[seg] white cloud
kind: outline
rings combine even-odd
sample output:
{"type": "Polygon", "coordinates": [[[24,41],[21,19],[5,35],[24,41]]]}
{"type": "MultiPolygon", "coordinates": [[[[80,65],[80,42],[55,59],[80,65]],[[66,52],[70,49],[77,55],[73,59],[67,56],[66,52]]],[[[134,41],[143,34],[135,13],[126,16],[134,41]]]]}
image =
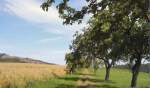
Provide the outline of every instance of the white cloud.
{"type": "Polygon", "coordinates": [[[64,35],[69,34],[69,35],[75,32],[75,31],[83,28],[84,25],[85,27],[85,22],[82,22],[84,23],[80,25],[76,24],[71,26],[66,26],[62,25],[62,21],[59,17],[59,15],[55,7],[50,7],[48,12],[44,12],[40,7],[40,6],[42,2],[40,2],[37,0],[5,0],[4,9],[4,11],[12,15],[14,15],[25,20],[26,21],[31,22],[45,30],[45,31],[50,33],[64,35]],[[37,24],[34,23],[39,23],[37,24]]]}
{"type": "Polygon", "coordinates": [[[60,40],[61,39],[63,38],[61,37],[55,37],[53,38],[47,38],[39,40],[38,43],[42,44],[41,43],[43,44],[51,42],[60,40]]]}
{"type": "Polygon", "coordinates": [[[85,22],[82,22],[84,23],[80,25],[76,24],[71,26],[71,25],[64,26],[62,23],[62,21],[59,17],[59,15],[55,7],[50,7],[48,12],[44,12],[40,7],[40,6],[42,2],[40,2],[37,0],[5,0],[4,9],[4,11],[12,15],[14,15],[22,19],[25,19],[23,20],[36,24],[34,25],[42,28],[40,29],[44,29],[44,31],[55,34],[65,35],[67,34],[68,36],[68,34],[72,36],[73,33],[78,30],[83,28],[85,26],[85,22]]]}
{"type": "Polygon", "coordinates": [[[48,32],[61,35],[67,35],[65,34],[70,35],[71,35],[75,33],[77,31],[81,31],[81,29],[82,29],[87,25],[84,23],[80,24],[66,25],[62,25],[62,22],[58,22],[60,23],[56,23],[54,27],[51,26],[50,28],[50,26],[48,27],[49,26],[45,27],[45,32],[48,32]]]}
{"type": "Polygon", "coordinates": [[[23,19],[31,22],[40,23],[50,23],[60,20],[58,16],[59,16],[57,11],[54,7],[50,7],[48,12],[44,12],[40,7],[41,3],[36,0],[6,0],[5,7],[6,11],[10,13],[10,14],[14,14],[19,17],[23,19]]]}

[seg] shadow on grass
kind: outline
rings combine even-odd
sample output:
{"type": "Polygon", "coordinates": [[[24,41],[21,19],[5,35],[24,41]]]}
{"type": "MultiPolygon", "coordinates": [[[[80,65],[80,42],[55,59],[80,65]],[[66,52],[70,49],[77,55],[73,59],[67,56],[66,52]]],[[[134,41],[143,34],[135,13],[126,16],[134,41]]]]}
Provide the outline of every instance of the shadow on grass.
{"type": "Polygon", "coordinates": [[[94,88],[118,88],[120,87],[109,85],[98,85],[94,88]]]}
{"type": "Polygon", "coordinates": [[[67,81],[76,81],[81,80],[81,77],[75,76],[72,76],[68,77],[59,77],[59,79],[67,81]]]}
{"type": "Polygon", "coordinates": [[[86,75],[91,76],[95,76],[95,74],[90,74],[80,73],[76,73],[76,75],[86,75]]]}
{"type": "Polygon", "coordinates": [[[119,88],[119,87],[107,85],[103,85],[99,86],[95,85],[96,86],[87,85],[89,86],[80,86],[75,88],[119,88]]]}
{"type": "Polygon", "coordinates": [[[87,80],[91,82],[98,83],[103,82],[110,83],[114,84],[116,82],[110,81],[112,80],[108,81],[107,81],[99,79],[87,77],[83,77],[75,76],[68,77],[70,76],[66,77],[59,77],[59,79],[67,81],[79,81],[77,80],[87,81],[87,80]]]}
{"type": "Polygon", "coordinates": [[[65,84],[61,84],[56,87],[54,88],[75,88],[74,85],[65,84]]]}
{"type": "Polygon", "coordinates": [[[61,84],[56,87],[57,88],[120,88],[116,86],[109,85],[109,82],[111,84],[115,84],[115,82],[111,81],[107,81],[96,78],[97,77],[93,74],[81,74],[79,73],[71,76],[63,77],[57,77],[61,80],[69,81],[73,81],[76,82],[80,80],[81,81],[84,83],[87,81],[92,82],[90,83],[94,83],[94,86],[93,84],[83,85],[82,84],[78,86],[79,85],[74,84],[76,85],[71,84],[73,85],[69,84],[61,84]],[[104,83],[108,83],[108,85],[106,84],[101,84],[104,83]]]}
{"type": "Polygon", "coordinates": [[[77,86],[65,84],[61,84],[56,87],[54,88],[119,88],[119,87],[108,85],[91,85],[81,86],[77,86]]]}
{"type": "Polygon", "coordinates": [[[54,88],[120,88],[115,86],[109,85],[93,85],[79,86],[66,84],[61,84],[56,87],[54,88]]]}

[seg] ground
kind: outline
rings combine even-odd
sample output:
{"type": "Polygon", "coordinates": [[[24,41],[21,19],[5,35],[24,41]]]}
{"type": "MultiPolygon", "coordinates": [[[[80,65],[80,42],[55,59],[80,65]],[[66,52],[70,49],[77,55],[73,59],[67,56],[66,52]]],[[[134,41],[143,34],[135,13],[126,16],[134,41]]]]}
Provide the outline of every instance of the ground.
{"type": "MultiPolygon", "coordinates": [[[[92,73],[94,72],[90,70],[86,71],[82,71],[81,73],[81,71],[75,74],[65,76],[65,77],[52,78],[46,81],[34,83],[31,85],[33,86],[28,88],[129,88],[130,84],[131,76],[131,72],[129,70],[125,70],[113,69],[111,70],[111,74],[110,81],[104,81],[105,69],[100,69],[102,70],[98,70],[96,73],[92,73]]],[[[139,76],[138,83],[138,88],[149,88],[150,83],[150,79],[149,74],[145,73],[143,73],[141,72],[139,76]]]]}
{"type": "MultiPolygon", "coordinates": [[[[111,71],[110,77],[110,81],[104,81],[105,73],[105,68],[97,70],[99,71],[94,72],[93,70],[89,69],[80,69],[77,73],[70,75],[66,75],[65,68],[65,66],[56,65],[40,64],[19,63],[0,63],[0,88],[129,88],[130,84],[131,76],[131,72],[128,70],[122,69],[114,69],[114,67],[111,71]]],[[[138,88],[150,88],[150,75],[147,73],[142,73],[142,71],[139,75],[138,84],[138,88]]]]}
{"type": "Polygon", "coordinates": [[[31,84],[32,83],[36,81],[47,80],[48,78],[52,78],[57,76],[61,76],[65,75],[65,70],[64,72],[65,66],[54,65],[44,64],[40,64],[24,63],[0,63],[0,88],[25,88],[26,86],[31,84]]]}

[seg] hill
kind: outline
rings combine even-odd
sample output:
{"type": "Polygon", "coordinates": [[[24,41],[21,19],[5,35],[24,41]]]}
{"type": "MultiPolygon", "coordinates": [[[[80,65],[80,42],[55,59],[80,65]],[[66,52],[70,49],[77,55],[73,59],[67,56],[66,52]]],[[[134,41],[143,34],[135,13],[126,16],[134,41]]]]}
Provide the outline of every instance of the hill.
{"type": "Polygon", "coordinates": [[[41,64],[51,64],[53,63],[48,63],[40,60],[36,60],[31,58],[26,58],[14,56],[9,55],[4,53],[0,53],[0,62],[4,62],[2,63],[6,62],[10,62],[13,63],[11,62],[16,63],[28,63],[41,64]]]}

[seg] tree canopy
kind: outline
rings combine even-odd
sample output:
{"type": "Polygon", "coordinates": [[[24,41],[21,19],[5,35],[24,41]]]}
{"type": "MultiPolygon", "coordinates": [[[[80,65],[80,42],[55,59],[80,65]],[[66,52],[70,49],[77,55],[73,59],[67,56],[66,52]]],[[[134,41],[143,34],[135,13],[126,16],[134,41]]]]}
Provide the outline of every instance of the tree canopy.
{"type": "MultiPolygon", "coordinates": [[[[93,14],[91,15],[96,16],[98,15],[105,10],[109,10],[111,15],[114,15],[115,20],[113,21],[117,21],[119,24],[119,21],[122,21],[125,16],[130,16],[133,21],[140,18],[140,19],[144,19],[148,21],[149,21],[148,17],[149,13],[148,11],[149,5],[149,0],[84,0],[88,3],[86,5],[81,8],[81,10],[78,10],[70,6],[68,3],[71,0],[63,0],[63,1],[59,3],[56,7],[57,7],[61,17],[64,19],[64,23],[67,24],[71,24],[75,22],[76,22],[80,23],[86,14],[93,14]]],[[[42,6],[43,10],[48,11],[48,7],[55,3],[55,0],[48,0],[42,4],[42,6]]]]}

